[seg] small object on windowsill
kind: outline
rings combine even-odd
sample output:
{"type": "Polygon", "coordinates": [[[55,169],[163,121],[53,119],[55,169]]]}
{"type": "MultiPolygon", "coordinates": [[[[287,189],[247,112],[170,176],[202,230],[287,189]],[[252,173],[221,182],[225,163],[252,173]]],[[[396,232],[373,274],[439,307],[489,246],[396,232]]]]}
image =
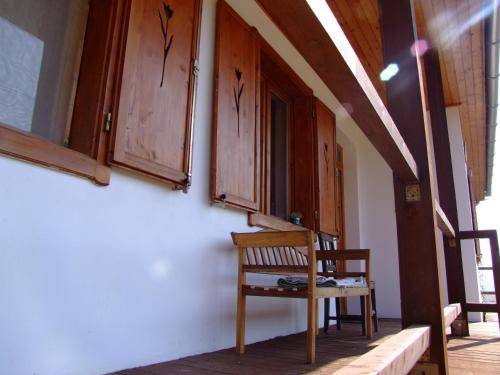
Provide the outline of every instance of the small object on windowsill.
{"type": "Polygon", "coordinates": [[[303,226],[302,221],[302,214],[298,212],[293,211],[290,215],[290,222],[296,225],[298,225],[303,226]]]}

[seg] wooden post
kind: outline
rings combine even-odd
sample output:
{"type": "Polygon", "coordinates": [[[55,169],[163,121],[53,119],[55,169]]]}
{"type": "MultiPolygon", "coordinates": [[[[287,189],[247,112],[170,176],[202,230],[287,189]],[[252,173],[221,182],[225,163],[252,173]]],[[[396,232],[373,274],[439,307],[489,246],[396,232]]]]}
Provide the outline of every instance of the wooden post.
{"type": "Polygon", "coordinates": [[[397,64],[400,72],[386,83],[389,111],[417,164],[419,179],[418,185],[410,186],[394,174],[394,184],[397,227],[403,328],[415,324],[431,324],[430,355],[429,362],[437,365],[441,374],[448,374],[448,370],[442,295],[442,284],[440,270],[440,256],[438,250],[438,234],[432,170],[430,166],[430,129],[426,128],[421,87],[419,66],[416,58],[411,52],[416,40],[412,0],[379,0],[381,29],[383,44],[384,65],[397,64]]]}
{"type": "MultiPolygon", "coordinates": [[[[438,49],[429,49],[423,56],[426,78],[428,100],[431,122],[438,187],[440,205],[456,232],[459,230],[458,214],[452,166],[452,160],[443,89],[438,49]]],[[[445,258],[449,303],[460,303],[465,310],[466,298],[461,248],[460,241],[450,240],[443,235],[443,239],[445,258]]],[[[458,319],[460,324],[454,324],[452,330],[454,334],[468,336],[469,332],[467,318],[467,314],[464,310],[458,319]]]]}

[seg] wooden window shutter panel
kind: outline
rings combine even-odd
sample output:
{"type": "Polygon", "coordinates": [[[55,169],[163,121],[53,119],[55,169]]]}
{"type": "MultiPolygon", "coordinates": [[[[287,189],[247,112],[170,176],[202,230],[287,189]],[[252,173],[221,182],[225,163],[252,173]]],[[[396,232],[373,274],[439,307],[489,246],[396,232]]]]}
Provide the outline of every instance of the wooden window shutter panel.
{"type": "Polygon", "coordinates": [[[336,196],[335,192],[336,172],[336,136],[335,115],[322,103],[316,98],[315,103],[315,144],[316,148],[315,159],[316,169],[315,167],[316,205],[317,214],[316,228],[319,231],[333,235],[337,233],[336,216],[336,196]]]}
{"type": "Polygon", "coordinates": [[[294,123],[293,140],[294,144],[293,165],[293,170],[294,174],[293,181],[293,211],[301,213],[304,226],[315,231],[315,191],[314,186],[315,164],[314,159],[315,157],[313,111],[314,100],[313,96],[305,96],[294,99],[294,123]]]}
{"type": "Polygon", "coordinates": [[[194,98],[196,82],[195,66],[198,49],[198,38],[201,6],[199,0],[127,0],[122,39],[119,78],[113,123],[113,139],[110,152],[110,162],[169,182],[187,188],[191,182],[191,156],[192,150],[194,98]]]}
{"type": "Polygon", "coordinates": [[[212,149],[211,200],[252,211],[258,211],[260,203],[260,155],[261,151],[259,107],[260,99],[260,53],[258,33],[248,25],[223,1],[218,1],[214,83],[214,99],[212,149]]]}

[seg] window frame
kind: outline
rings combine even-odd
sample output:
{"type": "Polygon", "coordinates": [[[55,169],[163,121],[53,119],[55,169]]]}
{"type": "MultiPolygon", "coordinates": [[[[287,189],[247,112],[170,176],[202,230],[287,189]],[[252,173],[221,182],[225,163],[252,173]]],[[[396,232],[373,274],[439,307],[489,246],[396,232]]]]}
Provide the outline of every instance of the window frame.
{"type": "Polygon", "coordinates": [[[0,122],[0,154],[76,175],[90,179],[99,185],[108,185],[110,180],[110,168],[106,161],[106,149],[108,134],[105,129],[104,122],[104,114],[108,112],[111,104],[111,97],[113,73],[116,58],[115,54],[117,39],[114,32],[123,9],[122,2],[115,0],[99,1],[91,1],[88,17],[80,66],[80,73],[75,97],[70,138],[74,130],[92,133],[92,137],[84,144],[90,152],[84,152],[60,145],[52,142],[32,133],[20,130],[0,122]],[[83,102],[79,102],[83,85],[87,89],[86,100],[93,99],[90,108],[83,108],[83,102]],[[92,71],[85,72],[82,68],[85,64],[94,64],[100,63],[98,72],[92,71]],[[77,111],[86,111],[85,119],[79,120],[79,124],[72,128],[77,119],[77,111]],[[89,40],[92,34],[102,36],[98,41],[99,45],[95,44],[96,40],[89,40]]]}
{"type": "Polygon", "coordinates": [[[263,83],[267,101],[261,100],[260,123],[261,128],[260,183],[261,199],[259,211],[255,213],[249,212],[248,217],[249,225],[278,230],[297,228],[303,228],[283,219],[270,214],[270,129],[270,117],[271,111],[267,109],[270,103],[270,93],[273,92],[288,104],[288,190],[288,206],[289,214],[293,211],[295,192],[295,163],[294,152],[295,138],[294,134],[295,120],[295,98],[300,97],[309,97],[313,96],[313,91],[259,33],[261,80],[261,94],[263,83]],[[269,69],[266,70],[266,64],[263,64],[263,59],[267,60],[269,69]],[[270,90],[265,86],[270,85],[270,90]]]}
{"type": "MultiPolygon", "coordinates": [[[[263,72],[261,72],[261,83],[264,87],[263,97],[263,106],[261,106],[261,135],[262,139],[261,186],[262,191],[261,196],[261,211],[267,215],[272,216],[271,211],[271,145],[272,129],[271,110],[270,108],[272,95],[275,95],[287,105],[287,179],[287,196],[288,200],[287,205],[287,221],[289,218],[293,201],[293,163],[294,148],[293,135],[293,128],[294,124],[293,113],[293,98],[282,89],[279,84],[263,72]]],[[[282,219],[281,217],[276,217],[282,219]]]]}

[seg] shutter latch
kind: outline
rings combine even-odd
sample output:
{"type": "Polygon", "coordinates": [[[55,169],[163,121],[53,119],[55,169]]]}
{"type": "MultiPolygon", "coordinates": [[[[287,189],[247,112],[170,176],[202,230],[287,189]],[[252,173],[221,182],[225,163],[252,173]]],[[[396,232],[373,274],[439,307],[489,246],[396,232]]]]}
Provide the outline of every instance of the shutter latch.
{"type": "Polygon", "coordinates": [[[194,64],[193,65],[193,74],[196,78],[198,76],[199,72],[199,65],[198,60],[195,60],[194,64]]]}
{"type": "Polygon", "coordinates": [[[112,121],[112,114],[113,113],[109,112],[105,115],[105,129],[103,129],[107,132],[109,132],[111,131],[112,121]]]}

